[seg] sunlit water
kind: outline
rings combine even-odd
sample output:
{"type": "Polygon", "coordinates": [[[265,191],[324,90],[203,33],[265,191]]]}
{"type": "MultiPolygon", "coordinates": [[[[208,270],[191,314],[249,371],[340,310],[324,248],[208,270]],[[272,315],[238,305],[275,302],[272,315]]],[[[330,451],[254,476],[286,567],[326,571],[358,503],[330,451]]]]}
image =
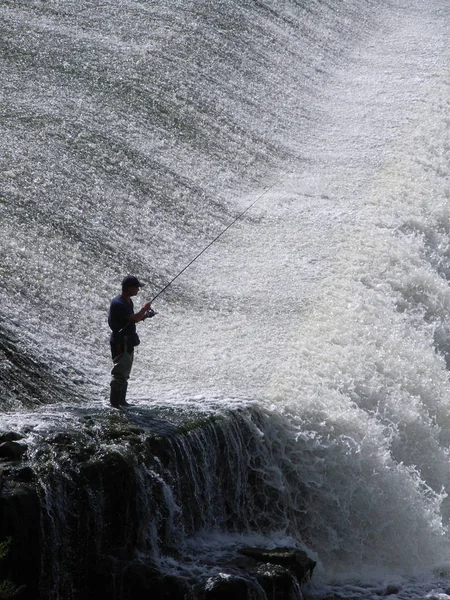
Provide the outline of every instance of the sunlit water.
{"type": "MultiPolygon", "coordinates": [[[[241,211],[260,196],[256,205],[154,303],[160,314],[140,327],[141,337],[130,387],[130,398],[145,407],[161,402],[213,411],[251,400],[273,413],[272,428],[261,433],[279,460],[279,471],[266,474],[293,499],[299,485],[304,518],[294,527],[246,536],[246,543],[287,543],[298,538],[319,562],[309,596],[335,595],[352,598],[448,598],[447,498],[448,478],[448,419],[450,346],[448,152],[448,8],[446,2],[394,1],[375,6],[361,1],[335,12],[317,2],[310,11],[287,3],[281,11],[291,22],[225,3],[216,12],[202,4],[177,4],[169,11],[143,3],[111,3],[103,16],[87,5],[76,15],[70,4],[58,14],[36,2],[30,9],[3,2],[1,12],[18,54],[6,61],[3,154],[6,176],[2,196],[2,315],[5,329],[78,391],[94,410],[106,411],[110,361],[104,312],[124,273],[133,271],[150,284],[141,299],[151,297],[241,211]],[[239,39],[248,41],[241,55],[235,45],[239,39]],[[153,19],[157,26],[152,37],[145,28],[153,19]],[[210,62],[202,52],[202,43],[209,48],[210,62]]],[[[243,541],[225,533],[207,532],[185,543],[194,561],[204,554],[223,553],[243,541]]],[[[66,411],[46,407],[31,413],[5,416],[11,426],[41,419],[42,427],[60,426],[66,411]]]]}

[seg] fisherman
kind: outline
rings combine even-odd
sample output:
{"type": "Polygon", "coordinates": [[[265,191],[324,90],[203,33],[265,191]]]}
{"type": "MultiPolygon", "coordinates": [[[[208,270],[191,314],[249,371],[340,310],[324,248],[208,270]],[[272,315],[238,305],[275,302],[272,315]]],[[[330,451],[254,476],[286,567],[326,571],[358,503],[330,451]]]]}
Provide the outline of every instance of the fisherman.
{"type": "Polygon", "coordinates": [[[122,292],[113,298],[110,305],[108,320],[109,327],[112,331],[110,338],[111,352],[114,365],[111,371],[112,377],[110,387],[110,404],[116,408],[127,406],[126,396],[128,381],[133,363],[134,347],[140,344],[140,340],[136,330],[136,323],[155,315],[150,302],[143,304],[139,312],[135,313],[132,298],[137,295],[140,290],[144,285],[135,276],[127,275],[122,282],[122,292]]]}

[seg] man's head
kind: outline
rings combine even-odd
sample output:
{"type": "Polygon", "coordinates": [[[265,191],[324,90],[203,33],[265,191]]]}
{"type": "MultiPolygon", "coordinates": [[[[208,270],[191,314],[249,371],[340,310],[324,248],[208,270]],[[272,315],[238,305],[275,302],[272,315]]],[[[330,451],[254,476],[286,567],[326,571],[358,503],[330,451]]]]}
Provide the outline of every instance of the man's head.
{"type": "Polygon", "coordinates": [[[140,288],[145,286],[134,276],[128,275],[123,279],[122,284],[122,292],[126,292],[129,296],[133,296],[137,294],[140,288]]]}

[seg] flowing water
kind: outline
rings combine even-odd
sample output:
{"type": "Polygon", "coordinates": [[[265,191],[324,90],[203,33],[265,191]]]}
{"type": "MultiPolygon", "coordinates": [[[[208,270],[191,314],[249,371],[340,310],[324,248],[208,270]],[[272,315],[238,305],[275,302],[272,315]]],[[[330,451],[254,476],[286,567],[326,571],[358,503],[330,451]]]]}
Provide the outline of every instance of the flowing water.
{"type": "MultiPolygon", "coordinates": [[[[222,553],[239,542],[283,544],[296,538],[318,562],[309,597],[394,598],[450,598],[447,567],[450,326],[450,263],[448,179],[448,4],[445,0],[177,1],[114,0],[99,5],[86,0],[0,1],[1,92],[0,221],[1,238],[1,386],[5,426],[38,432],[66,427],[74,418],[72,404],[89,414],[106,415],[110,364],[106,310],[125,273],[136,274],[148,284],[140,299],[151,298],[250,203],[257,203],[155,301],[157,317],[143,324],[129,391],[142,420],[156,406],[216,415],[258,407],[262,414],[246,429],[263,483],[279,497],[274,514],[258,518],[239,505],[241,532],[231,531],[212,514],[181,543],[200,572],[196,557],[222,553]]],[[[224,436],[247,465],[249,451],[236,432],[224,436]]]]}

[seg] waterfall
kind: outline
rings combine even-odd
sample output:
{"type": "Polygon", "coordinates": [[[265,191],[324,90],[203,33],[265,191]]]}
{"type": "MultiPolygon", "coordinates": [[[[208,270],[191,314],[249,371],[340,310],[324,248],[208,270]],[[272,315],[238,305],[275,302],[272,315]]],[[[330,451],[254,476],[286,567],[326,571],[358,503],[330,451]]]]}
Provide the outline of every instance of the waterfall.
{"type": "MultiPolygon", "coordinates": [[[[305,595],[311,598],[448,598],[448,421],[450,348],[448,156],[448,5],[442,0],[352,0],[176,1],[114,0],[109,3],[0,1],[2,67],[0,206],[0,347],[1,439],[17,438],[22,459],[2,466],[4,507],[15,484],[36,490],[39,519],[33,526],[33,554],[41,562],[35,578],[43,600],[70,600],[90,596],[86,576],[108,582],[110,597],[125,600],[130,581],[156,569],[195,600],[202,600],[209,578],[240,574],[230,560],[241,546],[292,547],[305,551],[318,563],[305,595]],[[157,317],[138,325],[140,337],[128,391],[133,407],[124,415],[108,407],[110,359],[106,313],[124,275],[133,273],[146,283],[140,301],[155,295],[252,202],[259,202],[156,300],[157,317]]],[[[269,598],[258,579],[248,575],[248,593],[256,600],[269,598]]],[[[8,519],[0,534],[20,536],[8,519]]],[[[12,545],[10,562],[19,561],[12,545]]]]}

